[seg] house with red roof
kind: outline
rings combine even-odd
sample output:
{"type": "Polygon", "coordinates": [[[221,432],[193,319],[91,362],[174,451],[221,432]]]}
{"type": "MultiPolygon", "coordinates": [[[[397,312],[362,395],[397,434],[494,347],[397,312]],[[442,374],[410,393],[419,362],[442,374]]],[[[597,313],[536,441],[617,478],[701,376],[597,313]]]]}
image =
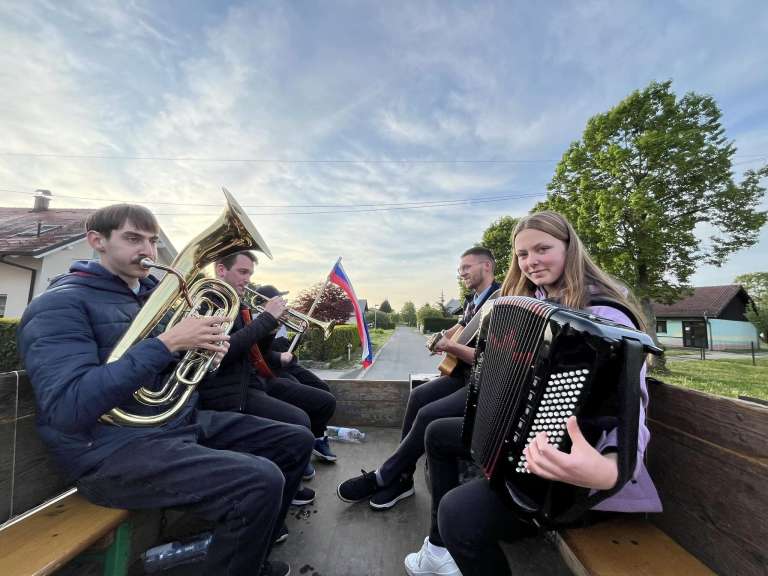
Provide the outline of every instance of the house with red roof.
{"type": "MultiPolygon", "coordinates": [[[[34,205],[30,208],[16,208],[0,207],[0,317],[19,318],[27,304],[37,295],[44,291],[53,278],[68,271],[73,260],[96,258],[96,254],[86,241],[85,220],[96,209],[54,209],[50,207],[51,192],[40,189],[34,199],[34,205]]],[[[175,257],[176,251],[161,229],[158,253],[158,260],[164,264],[170,264],[175,257]]]]}
{"type": "Polygon", "coordinates": [[[660,342],[667,346],[705,348],[712,350],[749,350],[752,342],[757,350],[761,344],[757,329],[745,316],[746,309],[754,304],[742,285],[732,284],[730,285],[698,287],[693,289],[690,295],[670,305],[654,303],[653,306],[657,322],[656,331],[660,342]]]}

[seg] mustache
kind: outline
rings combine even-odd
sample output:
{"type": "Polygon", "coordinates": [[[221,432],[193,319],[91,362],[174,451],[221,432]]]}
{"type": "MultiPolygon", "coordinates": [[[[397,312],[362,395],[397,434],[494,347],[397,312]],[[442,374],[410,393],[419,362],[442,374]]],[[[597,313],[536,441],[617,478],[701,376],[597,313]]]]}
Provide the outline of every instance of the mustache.
{"type": "Polygon", "coordinates": [[[153,260],[147,255],[141,254],[131,259],[131,264],[139,264],[139,266],[142,262],[142,260],[146,259],[153,260]]]}

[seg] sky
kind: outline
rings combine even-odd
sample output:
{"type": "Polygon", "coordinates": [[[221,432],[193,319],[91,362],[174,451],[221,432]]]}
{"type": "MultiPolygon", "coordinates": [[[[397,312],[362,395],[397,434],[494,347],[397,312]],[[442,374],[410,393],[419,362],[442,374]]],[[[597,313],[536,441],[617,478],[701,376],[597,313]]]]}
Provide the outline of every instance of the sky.
{"type": "MultiPolygon", "coordinates": [[[[60,2],[0,0],[0,206],[31,206],[35,189],[51,190],[53,208],[95,208],[120,201],[140,202],[151,208],[178,250],[222,212],[225,186],[243,206],[273,252],[274,260],[261,257],[253,280],[291,291],[291,297],[323,279],[339,256],[359,296],[376,305],[386,298],[398,310],[407,299],[419,305],[457,296],[456,266],[461,252],[480,241],[484,230],[500,216],[522,216],[544,197],[558,160],[571,142],[579,139],[589,118],[608,109],[650,82],[671,79],[677,95],[690,91],[712,95],[720,106],[727,137],[735,144],[734,177],[768,162],[768,6],[765,1],[656,1],[448,2],[279,1],[241,2],[178,0],[60,2]]],[[[698,286],[730,283],[738,274],[768,269],[768,225],[756,246],[733,255],[722,268],[700,267],[691,282],[698,286]]]]}

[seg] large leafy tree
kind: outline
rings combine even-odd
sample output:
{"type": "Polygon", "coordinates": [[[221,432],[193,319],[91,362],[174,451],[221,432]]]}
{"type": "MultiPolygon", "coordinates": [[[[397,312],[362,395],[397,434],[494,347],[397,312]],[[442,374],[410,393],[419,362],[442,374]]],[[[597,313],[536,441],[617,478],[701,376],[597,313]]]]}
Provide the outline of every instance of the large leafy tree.
{"type": "Polygon", "coordinates": [[[512,250],[511,237],[518,220],[510,216],[503,216],[491,224],[484,232],[482,238],[481,245],[489,249],[493,252],[496,261],[495,276],[496,280],[500,282],[504,279],[509,267],[512,250]]]}
{"type": "Polygon", "coordinates": [[[713,97],[689,93],[681,98],[676,97],[669,82],[652,83],[644,90],[634,92],[612,109],[589,120],[581,140],[572,143],[563,156],[549,185],[547,200],[537,205],[534,210],[551,209],[564,213],[575,227],[599,265],[626,283],[641,301],[651,334],[655,338],[652,300],[671,302],[678,298],[699,264],[721,265],[731,253],[754,244],[767,215],[757,209],[765,191],[759,181],[768,174],[768,166],[745,172],[743,180],[736,184],[731,169],[735,146],[726,139],[720,121],[721,113],[713,97]]]}
{"type": "Polygon", "coordinates": [[[734,283],[741,284],[755,303],[763,303],[768,305],[768,272],[756,272],[739,275],[735,278],[734,283]]]}
{"type": "Polygon", "coordinates": [[[389,303],[388,299],[385,299],[381,304],[379,307],[379,310],[384,313],[391,313],[393,310],[390,303],[389,303]]]}
{"type": "Polygon", "coordinates": [[[735,278],[735,282],[742,285],[752,299],[752,305],[747,307],[746,316],[757,328],[759,333],[764,341],[768,342],[768,272],[757,272],[740,275],[735,278]]]}

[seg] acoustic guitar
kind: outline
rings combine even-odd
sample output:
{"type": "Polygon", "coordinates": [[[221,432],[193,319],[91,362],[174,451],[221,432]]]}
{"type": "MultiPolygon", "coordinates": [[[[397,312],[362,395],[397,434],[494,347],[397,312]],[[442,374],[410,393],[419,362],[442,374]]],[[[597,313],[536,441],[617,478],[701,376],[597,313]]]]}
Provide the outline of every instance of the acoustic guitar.
{"type": "MultiPolygon", "coordinates": [[[[481,324],[482,318],[493,307],[493,300],[501,294],[499,289],[489,296],[487,300],[479,310],[478,309],[470,321],[465,327],[461,327],[451,336],[450,340],[462,345],[469,346],[474,340],[479,332],[481,324]]],[[[461,361],[455,356],[449,353],[447,353],[438,367],[439,372],[445,376],[451,375],[461,361]]],[[[434,351],[436,345],[444,335],[445,330],[432,336],[428,341],[427,346],[430,351],[434,351]]]]}

